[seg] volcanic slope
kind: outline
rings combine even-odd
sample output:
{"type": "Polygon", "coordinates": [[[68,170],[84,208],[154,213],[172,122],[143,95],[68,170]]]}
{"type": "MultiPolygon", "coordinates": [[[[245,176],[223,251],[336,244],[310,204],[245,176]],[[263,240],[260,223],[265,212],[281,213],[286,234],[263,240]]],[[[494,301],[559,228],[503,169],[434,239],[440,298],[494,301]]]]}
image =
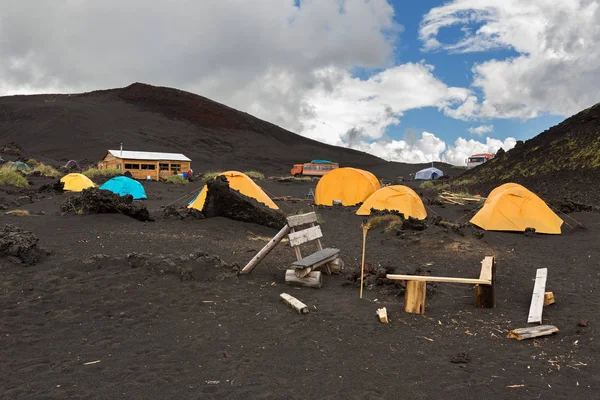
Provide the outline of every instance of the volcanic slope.
{"type": "Polygon", "coordinates": [[[495,187],[505,182],[516,182],[524,185],[546,200],[558,205],[571,204],[575,209],[579,206],[596,207],[600,206],[600,102],[525,142],[518,142],[516,147],[504,153],[500,152],[493,160],[466,172],[453,181],[455,185],[465,187],[470,191],[486,194],[495,187]]]}
{"type": "MultiPolygon", "coordinates": [[[[0,98],[0,136],[3,142],[15,141],[26,149],[29,156],[50,159],[75,159],[100,160],[108,149],[117,149],[122,142],[125,149],[184,153],[193,160],[192,168],[196,171],[232,169],[243,170],[255,169],[267,174],[286,175],[294,163],[308,162],[313,159],[328,159],[339,162],[341,166],[349,166],[367,169],[381,177],[392,179],[400,175],[405,176],[429,165],[388,162],[369,154],[345,148],[328,145],[303,137],[247,114],[195,94],[175,89],[135,83],[128,87],[77,94],[14,96],[0,98]]],[[[446,164],[435,163],[451,177],[461,171],[446,164]]]]}

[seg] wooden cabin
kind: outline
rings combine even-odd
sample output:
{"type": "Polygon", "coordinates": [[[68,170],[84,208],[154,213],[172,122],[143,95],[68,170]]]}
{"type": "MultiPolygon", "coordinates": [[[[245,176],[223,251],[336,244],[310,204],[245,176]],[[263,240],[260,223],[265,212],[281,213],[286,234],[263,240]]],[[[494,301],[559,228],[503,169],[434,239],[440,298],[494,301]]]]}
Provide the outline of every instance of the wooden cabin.
{"type": "Polygon", "coordinates": [[[141,151],[109,150],[101,162],[102,168],[115,168],[121,170],[130,172],[134,179],[146,179],[149,177],[153,180],[165,179],[175,174],[181,174],[191,169],[191,159],[182,154],[176,153],[145,152],[141,151]]]}

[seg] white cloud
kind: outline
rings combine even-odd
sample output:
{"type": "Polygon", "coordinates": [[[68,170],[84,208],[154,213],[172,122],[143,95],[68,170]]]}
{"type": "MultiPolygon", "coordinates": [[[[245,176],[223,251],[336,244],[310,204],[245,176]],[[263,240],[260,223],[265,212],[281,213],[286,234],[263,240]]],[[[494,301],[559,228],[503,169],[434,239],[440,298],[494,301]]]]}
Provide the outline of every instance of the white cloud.
{"type": "Polygon", "coordinates": [[[434,134],[426,131],[422,132],[419,138],[409,130],[403,140],[394,140],[387,138],[370,142],[364,139],[355,141],[350,147],[373,154],[386,160],[411,163],[426,163],[434,161],[441,161],[456,165],[465,165],[465,159],[474,154],[481,153],[495,153],[501,148],[507,151],[516,145],[516,139],[511,137],[501,140],[488,137],[483,142],[472,139],[457,138],[453,145],[448,145],[434,134]]]}
{"type": "Polygon", "coordinates": [[[446,114],[455,118],[466,119],[478,117],[519,118],[532,118],[544,113],[569,116],[595,103],[599,100],[594,82],[600,81],[600,14],[600,2],[592,0],[454,0],[442,6],[434,8],[427,13],[421,22],[420,35],[424,49],[431,51],[442,50],[461,53],[503,49],[514,51],[518,55],[502,60],[491,60],[477,64],[473,67],[474,79],[473,86],[482,91],[483,97],[481,102],[471,99],[455,110],[446,110],[446,114]],[[459,25],[464,35],[456,43],[442,43],[439,34],[441,29],[459,25]]]}
{"type": "Polygon", "coordinates": [[[468,89],[447,86],[433,75],[433,67],[424,63],[408,63],[390,68],[365,80],[352,77],[348,71],[337,69],[326,69],[316,72],[321,82],[330,82],[331,87],[320,84],[306,94],[305,100],[310,106],[310,112],[300,117],[303,128],[302,134],[311,138],[338,145],[348,144],[356,140],[357,136],[368,139],[377,139],[383,136],[387,127],[399,123],[404,111],[425,107],[435,107],[448,110],[450,106],[461,103],[469,97],[468,89]]]}
{"type": "Polygon", "coordinates": [[[469,132],[477,135],[481,135],[492,132],[494,130],[494,126],[492,125],[479,125],[481,126],[467,128],[469,132]]]}
{"type": "Polygon", "coordinates": [[[480,142],[472,139],[467,140],[459,136],[452,147],[451,145],[442,156],[442,161],[457,165],[465,165],[465,159],[471,155],[479,153],[496,153],[501,148],[507,151],[516,145],[516,139],[512,137],[506,138],[504,141],[487,137],[485,143],[480,142]]]}

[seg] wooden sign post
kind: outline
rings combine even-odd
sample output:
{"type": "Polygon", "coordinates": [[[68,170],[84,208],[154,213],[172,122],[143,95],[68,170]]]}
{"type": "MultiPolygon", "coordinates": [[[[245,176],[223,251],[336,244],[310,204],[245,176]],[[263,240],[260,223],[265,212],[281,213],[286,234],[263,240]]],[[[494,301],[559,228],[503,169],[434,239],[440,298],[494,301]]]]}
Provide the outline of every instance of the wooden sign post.
{"type": "Polygon", "coordinates": [[[364,268],[365,259],[366,239],[367,233],[370,226],[367,221],[366,218],[361,225],[363,233],[363,242],[362,257],[361,270],[360,291],[360,298],[362,299],[363,288],[364,268]]]}

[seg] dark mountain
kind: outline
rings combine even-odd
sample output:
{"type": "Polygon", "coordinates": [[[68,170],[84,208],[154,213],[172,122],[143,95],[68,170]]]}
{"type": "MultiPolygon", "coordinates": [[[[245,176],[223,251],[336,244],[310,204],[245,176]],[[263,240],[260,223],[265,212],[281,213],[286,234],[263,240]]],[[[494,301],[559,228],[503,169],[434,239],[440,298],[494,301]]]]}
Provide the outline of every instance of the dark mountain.
{"type": "Polygon", "coordinates": [[[524,185],[546,200],[556,204],[565,204],[571,202],[581,205],[597,208],[600,204],[600,103],[571,117],[525,142],[519,142],[515,148],[502,154],[498,154],[496,158],[463,174],[455,180],[454,184],[485,195],[500,183],[515,182],[524,185]]]}
{"type": "MultiPolygon", "coordinates": [[[[293,164],[318,159],[328,159],[339,162],[341,166],[350,166],[367,169],[381,177],[389,179],[414,172],[429,165],[392,163],[362,152],[324,144],[298,135],[272,124],[203,97],[185,91],[136,83],[124,88],[98,91],[80,94],[13,96],[0,98],[0,143],[14,141],[23,147],[29,156],[57,160],[70,159],[99,161],[108,149],[117,149],[123,142],[124,149],[149,151],[182,152],[193,160],[192,166],[195,171],[221,170],[226,169],[244,170],[255,169],[267,174],[287,175],[293,164]]],[[[461,171],[446,164],[435,163],[451,176],[461,171]]]]}

